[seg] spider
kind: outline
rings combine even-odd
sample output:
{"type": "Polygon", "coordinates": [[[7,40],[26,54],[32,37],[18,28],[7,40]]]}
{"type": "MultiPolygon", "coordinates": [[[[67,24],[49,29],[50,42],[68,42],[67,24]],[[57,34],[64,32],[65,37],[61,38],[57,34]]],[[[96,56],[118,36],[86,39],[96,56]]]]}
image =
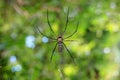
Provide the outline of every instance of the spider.
{"type": "MultiPolygon", "coordinates": [[[[79,20],[77,23],[77,25],[75,31],[71,34],[66,37],[63,37],[63,36],[66,31],[68,24],[69,20],[68,19],[69,11],[69,7],[67,11],[66,21],[65,28],[63,32],[62,31],[62,35],[61,33],[57,38],[53,38],[44,34],[45,33],[42,33],[38,27],[39,26],[34,26],[34,29],[37,30],[38,30],[38,32],[43,36],[45,36],[49,39],[57,41],[56,42],[56,43],[53,49],[52,54],[50,58],[52,61],[53,56],[57,46],[58,44],[58,52],[62,52],[63,51],[63,47],[65,47],[65,48],[72,59],[74,59],[72,55],[64,42],[64,40],[65,40],[71,37],[77,32],[79,24],[79,20]]],[[[48,13],[48,9],[47,11],[47,22],[52,33],[55,33],[52,28],[49,20],[48,13]]]]}

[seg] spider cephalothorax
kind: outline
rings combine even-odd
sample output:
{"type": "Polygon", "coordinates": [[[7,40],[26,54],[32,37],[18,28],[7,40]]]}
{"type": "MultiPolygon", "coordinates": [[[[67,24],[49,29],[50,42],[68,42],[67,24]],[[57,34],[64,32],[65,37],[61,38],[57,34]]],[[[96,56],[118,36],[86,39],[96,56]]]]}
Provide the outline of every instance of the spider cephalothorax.
{"type": "Polygon", "coordinates": [[[61,42],[63,42],[63,40],[62,36],[59,36],[57,39],[58,43],[61,42]]]}

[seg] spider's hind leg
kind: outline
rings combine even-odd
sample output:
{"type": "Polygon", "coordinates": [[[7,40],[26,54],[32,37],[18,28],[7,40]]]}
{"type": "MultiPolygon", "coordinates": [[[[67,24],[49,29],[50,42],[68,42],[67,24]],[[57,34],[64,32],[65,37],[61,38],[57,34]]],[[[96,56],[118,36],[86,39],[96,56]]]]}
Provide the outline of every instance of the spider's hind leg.
{"type": "Polygon", "coordinates": [[[67,47],[63,41],[63,44],[65,48],[70,56],[73,62],[75,63],[74,58],[67,47]]]}

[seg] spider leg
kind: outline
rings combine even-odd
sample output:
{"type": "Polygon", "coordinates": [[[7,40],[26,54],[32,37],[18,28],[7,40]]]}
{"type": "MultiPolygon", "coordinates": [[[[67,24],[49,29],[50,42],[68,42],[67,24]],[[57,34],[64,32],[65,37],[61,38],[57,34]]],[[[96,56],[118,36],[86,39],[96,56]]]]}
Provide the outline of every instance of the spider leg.
{"type": "Polygon", "coordinates": [[[62,36],[65,32],[67,28],[68,24],[69,20],[68,22],[69,10],[69,6],[68,8],[66,20],[66,23],[65,28],[62,34],[62,36]]]}
{"type": "Polygon", "coordinates": [[[75,40],[63,40],[66,41],[70,41],[68,42],[77,41],[75,40]]]}
{"type": "Polygon", "coordinates": [[[78,20],[77,25],[77,26],[74,32],[70,35],[64,38],[65,39],[72,37],[77,31],[78,30],[79,22],[78,20]]]}
{"type": "Polygon", "coordinates": [[[37,30],[35,26],[31,27],[33,28],[35,34],[39,34],[37,32],[37,30]]]}
{"type": "Polygon", "coordinates": [[[54,32],[51,26],[48,15],[48,9],[47,11],[47,22],[50,28],[51,32],[53,32],[54,34],[54,32]]]}
{"type": "Polygon", "coordinates": [[[67,51],[74,63],[74,58],[68,49],[64,42],[63,43],[63,44],[67,51]]]}
{"type": "Polygon", "coordinates": [[[57,44],[56,42],[54,49],[53,48],[52,54],[50,58],[52,61],[52,58],[54,54],[55,50],[57,46],[57,44]]]}
{"type": "Polygon", "coordinates": [[[42,33],[38,27],[39,26],[35,26],[33,27],[35,32],[35,30],[39,31],[40,34],[47,37],[48,38],[54,40],[58,40],[53,38],[52,38],[42,33]]]}

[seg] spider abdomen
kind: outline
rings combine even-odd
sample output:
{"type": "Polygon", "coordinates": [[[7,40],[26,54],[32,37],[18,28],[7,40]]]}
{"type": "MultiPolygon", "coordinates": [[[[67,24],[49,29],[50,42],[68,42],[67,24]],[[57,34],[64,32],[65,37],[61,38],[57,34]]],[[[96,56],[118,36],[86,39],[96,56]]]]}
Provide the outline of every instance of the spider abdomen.
{"type": "Polygon", "coordinates": [[[58,44],[58,51],[61,52],[62,52],[63,48],[63,45],[61,41],[59,41],[58,44]]]}

